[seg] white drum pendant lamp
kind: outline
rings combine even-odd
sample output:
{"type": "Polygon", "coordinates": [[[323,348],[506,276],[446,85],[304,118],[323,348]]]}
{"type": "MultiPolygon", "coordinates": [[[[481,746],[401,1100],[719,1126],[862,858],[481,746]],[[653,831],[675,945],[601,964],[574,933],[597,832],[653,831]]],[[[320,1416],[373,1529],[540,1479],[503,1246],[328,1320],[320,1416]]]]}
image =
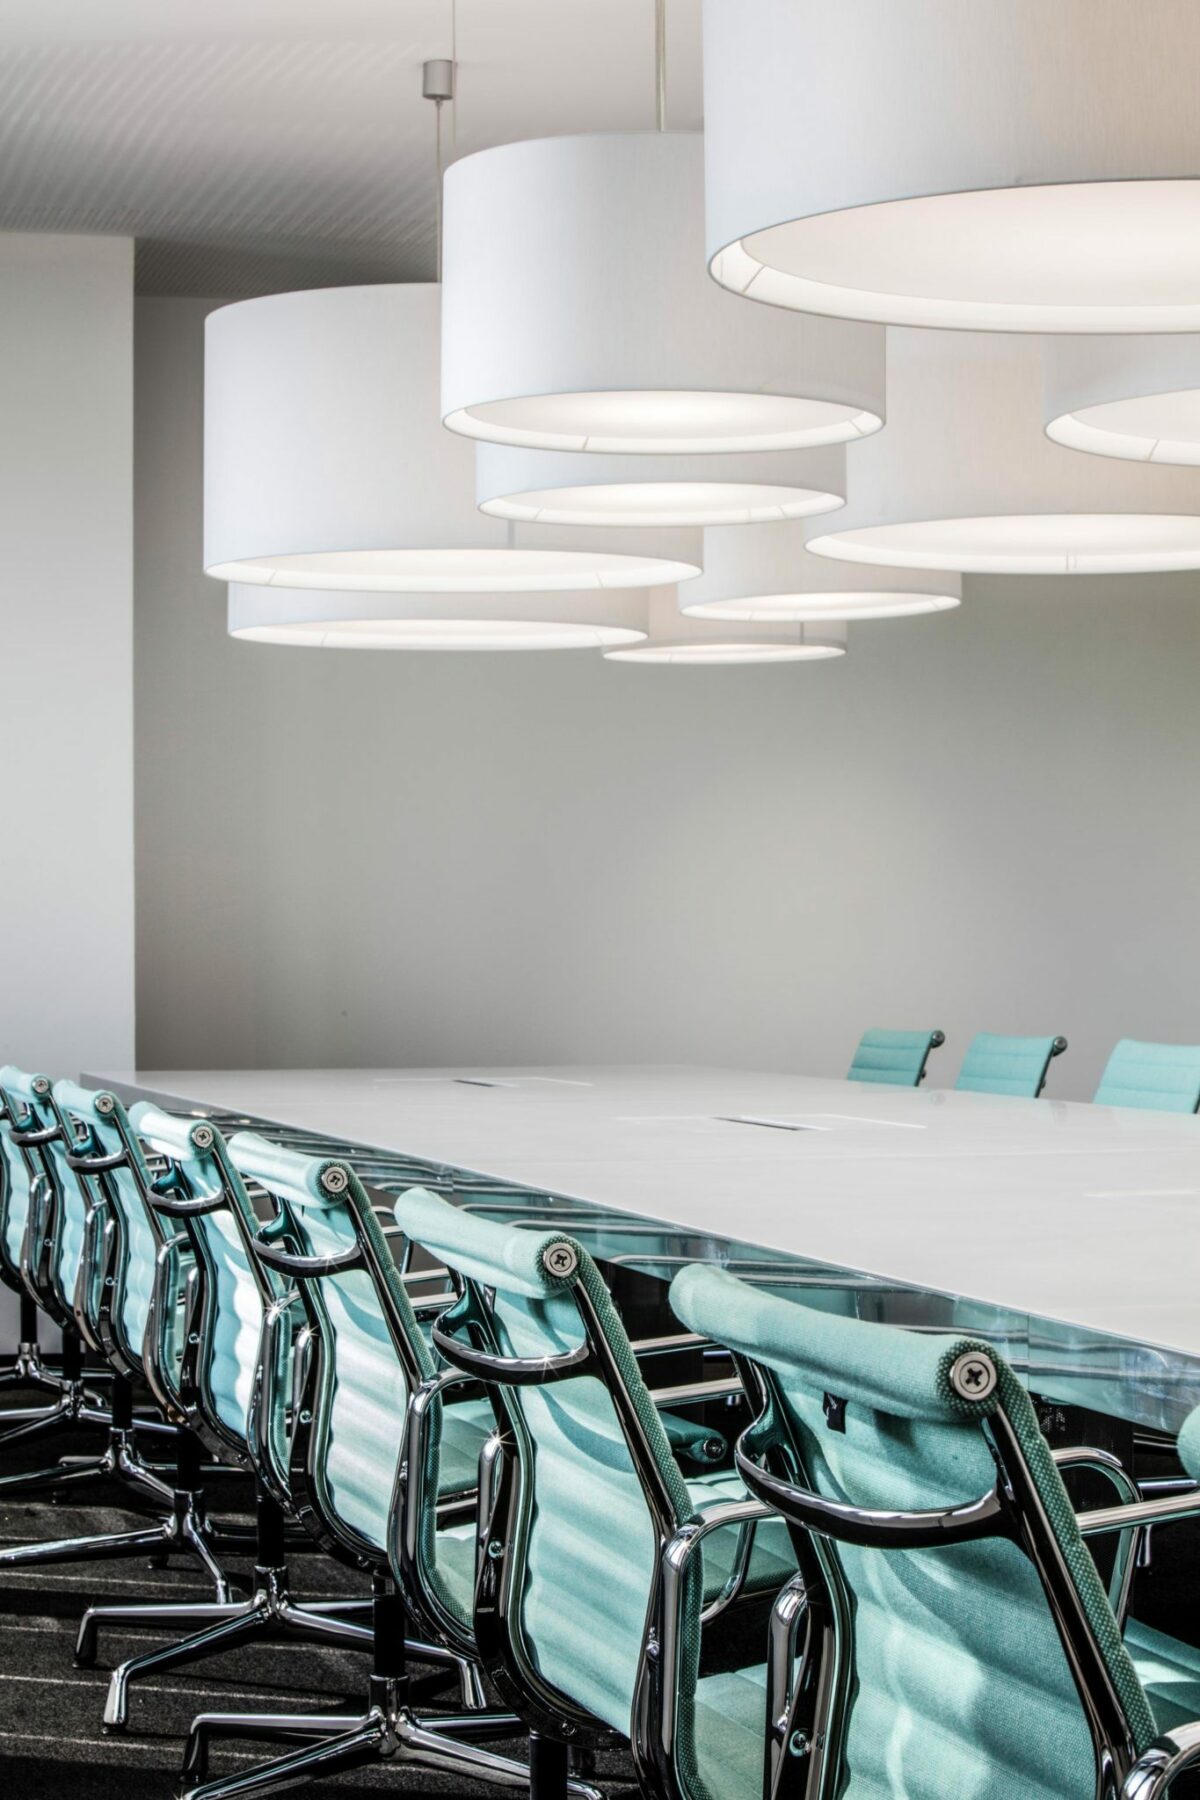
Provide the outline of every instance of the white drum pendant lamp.
{"type": "Polygon", "coordinates": [[[890,421],[888,431],[856,451],[849,503],[834,519],[809,533],[810,551],[859,564],[988,573],[1121,573],[1200,569],[1200,478],[1190,470],[1135,467],[1077,454],[1049,441],[1044,433],[1041,341],[1032,337],[899,330],[890,334],[890,421]]]}
{"type": "Polygon", "coordinates": [[[1046,431],[1053,441],[1080,451],[1134,461],[1200,466],[1200,334],[1159,334],[1110,337],[1057,337],[1046,344],[1046,431]]]}
{"type": "Polygon", "coordinates": [[[965,329],[1052,332],[1155,332],[1200,330],[1200,160],[1197,153],[1196,67],[1200,59],[1200,12],[1191,0],[835,0],[703,0],[708,243],[712,272],[724,287],[776,305],[848,318],[965,329]]]}
{"type": "Polygon", "coordinates": [[[481,510],[492,517],[581,527],[704,526],[805,518],[834,511],[844,504],[846,490],[845,451],[838,444],[797,451],[661,456],[610,455],[523,449],[481,442],[476,451],[476,497],[481,510]]]}
{"type": "Polygon", "coordinates": [[[855,621],[907,617],[956,609],[961,603],[961,578],[955,574],[849,564],[813,555],[806,545],[804,525],[789,521],[746,527],[720,527],[704,532],[704,573],[679,591],[679,605],[687,616],[709,620],[777,622],[782,621],[855,621]]]}
{"type": "Polygon", "coordinates": [[[509,651],[606,648],[637,643],[645,637],[649,594],[645,589],[617,588],[565,595],[544,591],[469,594],[330,591],[232,583],[229,588],[228,627],[230,635],[245,641],[307,648],[371,650],[509,651]]]}
{"type": "Polygon", "coordinates": [[[644,643],[606,651],[607,660],[650,664],[707,667],[749,664],[830,660],[845,654],[847,633],[844,625],[834,623],[818,627],[792,623],[723,625],[682,614],[672,589],[654,589],[649,596],[648,635],[644,643]]]}
{"type": "Polygon", "coordinates": [[[543,449],[660,455],[776,450],[855,440],[878,429],[884,416],[884,344],[877,329],[742,308],[707,279],[704,266],[703,147],[699,134],[646,133],[559,137],[511,144],[465,157],[447,171],[444,194],[442,414],[453,431],[501,443],[543,449]]]}
{"type": "Polygon", "coordinates": [[[578,532],[540,533],[482,516],[473,506],[473,448],[442,428],[438,407],[439,289],[432,283],[317,290],[258,299],[219,309],[206,322],[204,567],[215,577],[250,584],[329,590],[432,593],[565,592],[675,582],[698,572],[697,533],[640,533],[628,541],[578,532]]]}

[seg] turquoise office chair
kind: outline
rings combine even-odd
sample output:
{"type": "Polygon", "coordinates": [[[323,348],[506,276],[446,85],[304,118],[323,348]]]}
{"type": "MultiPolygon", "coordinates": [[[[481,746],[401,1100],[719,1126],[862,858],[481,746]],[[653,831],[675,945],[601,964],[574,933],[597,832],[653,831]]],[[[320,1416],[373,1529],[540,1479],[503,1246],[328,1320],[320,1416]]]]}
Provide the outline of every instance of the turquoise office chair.
{"type": "Polygon", "coordinates": [[[1195,1114],[1200,1108],[1200,1046],[1149,1043],[1126,1039],[1118,1043],[1111,1054],[1094,1097],[1096,1104],[1195,1114]]]}
{"type": "MultiPolygon", "coordinates": [[[[55,1398],[39,1406],[7,1408],[0,1412],[0,1427],[25,1426],[25,1436],[50,1430],[70,1407],[63,1402],[80,1379],[46,1364],[39,1339],[38,1301],[27,1285],[22,1268],[31,1191],[36,1175],[31,1152],[23,1152],[13,1138],[29,1115],[26,1108],[17,1100],[15,1116],[4,1094],[5,1078],[20,1076],[19,1070],[0,1068],[0,1283],[18,1294],[19,1332],[16,1354],[0,1370],[0,1391],[24,1388],[47,1391],[55,1398]]],[[[65,1360],[69,1363],[75,1345],[67,1346],[65,1360]]],[[[86,1404],[81,1390],[77,1404],[86,1404]]],[[[4,1432],[0,1430],[0,1446],[4,1441],[4,1432]]]]}
{"type": "Polygon", "coordinates": [[[757,1740],[762,1745],[762,1670],[699,1678],[693,1658],[671,1745],[649,1745],[643,1683],[659,1652],[646,1628],[660,1592],[662,1566],[687,1530],[705,1539],[681,1598],[688,1644],[697,1649],[703,1621],[719,1616],[736,1593],[775,1591],[795,1570],[789,1547],[778,1532],[753,1539],[767,1509],[749,1500],[734,1472],[685,1479],[598,1268],[578,1242],[557,1232],[520,1230],[469,1216],[433,1195],[417,1190],[399,1198],[395,1216],[408,1234],[464,1278],[465,1297],[434,1325],[434,1341],[453,1367],[490,1385],[500,1430],[488,1447],[481,1498],[479,1571],[474,1596],[475,1635],[489,1675],[531,1726],[532,1792],[542,1800],[559,1800],[567,1782],[568,1744],[593,1747],[616,1738],[631,1742],[648,1795],[729,1796],[728,1773],[743,1735],[733,1698],[747,1688],[755,1695],[757,1740]]]}
{"type": "Polygon", "coordinates": [[[979,1033],[970,1042],[955,1084],[956,1090],[990,1093],[1035,1099],[1041,1095],[1045,1085],[1051,1060],[1068,1048],[1066,1037],[1025,1038],[979,1033]]]}
{"type": "MultiPolygon", "coordinates": [[[[819,1312],[751,1287],[725,1272],[695,1264],[675,1277],[671,1303],[685,1325],[717,1336],[734,1352],[761,1409],[738,1445],[738,1466],[751,1492],[776,1508],[792,1529],[802,1576],[776,1603],[767,1687],[746,1710],[747,1757],[741,1784],[722,1796],[801,1794],[808,1800],[935,1800],[1063,1800],[1067,1796],[1146,1800],[1163,1792],[1162,1771],[1200,1754],[1200,1727],[1183,1728],[1200,1713],[1200,1651],[1123,1621],[1136,1554],[1136,1529],[1156,1518],[1200,1512],[1200,1495],[1144,1504],[1116,1459],[1088,1449],[1050,1453],[1028,1395],[998,1354],[981,1341],[912,1333],[819,1312]],[[1089,1467],[1108,1476],[1125,1503],[1076,1518],[1060,1475],[1063,1466],[1089,1467]],[[1108,1592],[1080,1533],[1120,1533],[1108,1592]],[[764,1716],[769,1722],[768,1782],[749,1756],[749,1732],[764,1716]],[[800,1631],[806,1648],[796,1677],[790,1651],[800,1631]]],[[[1190,1423],[1200,1448],[1200,1413],[1190,1423]]]]}
{"type": "Polygon", "coordinates": [[[188,1430],[175,1376],[183,1343],[179,1297],[188,1273],[182,1260],[165,1245],[145,1206],[150,1174],[117,1097],[5,1069],[0,1081],[7,1112],[26,1121],[9,1133],[13,1146],[36,1157],[21,1268],[34,1293],[91,1348],[107,1357],[114,1371],[109,1412],[78,1406],[71,1419],[105,1426],[108,1442],[98,1455],[0,1478],[0,1497],[46,1487],[78,1489],[116,1479],[162,1508],[160,1520],[146,1528],[0,1547],[0,1569],[183,1551],[195,1557],[211,1578],[218,1602],[230,1597],[201,1493],[199,1446],[188,1430]],[[139,1437],[167,1438],[177,1457],[174,1482],[163,1481],[142,1459],[139,1437]],[[166,1418],[135,1417],[132,1380],[148,1382],[166,1418]]]}
{"type": "MultiPolygon", "coordinates": [[[[262,1228],[218,1130],[205,1120],[175,1118],[144,1102],[129,1115],[133,1133],[165,1167],[150,1186],[151,1205],[177,1243],[187,1242],[198,1270],[180,1372],[180,1386],[190,1424],[208,1447],[254,1474],[257,1491],[254,1588],[246,1599],[184,1603],[91,1606],[83,1618],[77,1643],[76,1664],[90,1667],[96,1659],[99,1632],[106,1627],[193,1627],[192,1635],[138,1654],[113,1671],[103,1721],[111,1731],[127,1724],[130,1683],[256,1642],[289,1639],[371,1648],[369,1599],[299,1603],[291,1597],[285,1529],[293,1510],[288,1482],[288,1414],[292,1397],[294,1339],[299,1319],[295,1293],[254,1251],[254,1240],[262,1228]]],[[[268,1241],[283,1224],[264,1227],[268,1241]]]]}
{"type": "Polygon", "coordinates": [[[919,1032],[873,1029],[865,1032],[859,1042],[847,1075],[849,1080],[917,1088],[925,1078],[927,1061],[932,1050],[945,1044],[945,1034],[939,1030],[919,1032]]]}
{"type": "Polygon", "coordinates": [[[386,1235],[359,1178],[343,1162],[305,1156],[251,1134],[239,1134],[228,1145],[230,1161],[244,1179],[267,1193],[277,1215],[253,1240],[257,1258],[293,1285],[305,1313],[304,1380],[291,1446],[290,1484],[294,1505],[315,1537],[335,1556],[371,1573],[374,1591],[374,1666],[367,1709],[359,1716],[204,1714],[195,1721],[183,1764],[188,1800],[215,1800],[274,1791],[380,1761],[460,1774],[527,1791],[529,1766],[491,1752],[472,1740],[511,1736],[519,1726],[512,1714],[487,1712],[477,1671],[469,1602],[475,1567],[475,1499],[480,1452],[492,1428],[491,1408],[482,1400],[449,1396],[434,1409],[432,1446],[420,1474],[405,1464],[405,1425],[410,1397],[438,1372],[386,1235]],[[429,1719],[413,1710],[407,1655],[457,1670],[466,1710],[429,1719]],[[290,1754],[223,1779],[206,1781],[209,1747],[216,1738],[300,1740],[290,1754]],[[397,1586],[391,1562],[395,1510],[410,1481],[424,1551],[421,1586],[397,1586]],[[430,1641],[408,1639],[408,1619],[415,1614],[430,1641]]]}

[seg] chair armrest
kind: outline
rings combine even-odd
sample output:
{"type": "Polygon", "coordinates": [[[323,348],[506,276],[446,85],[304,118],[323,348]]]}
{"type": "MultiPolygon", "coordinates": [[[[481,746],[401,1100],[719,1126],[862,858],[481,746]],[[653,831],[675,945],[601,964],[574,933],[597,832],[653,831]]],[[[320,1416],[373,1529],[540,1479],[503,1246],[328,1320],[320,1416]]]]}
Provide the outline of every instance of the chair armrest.
{"type": "Polygon", "coordinates": [[[701,1508],[662,1546],[660,1559],[661,1577],[643,1641],[632,1723],[638,1741],[635,1761],[652,1766],[663,1757],[673,1768],[677,1751],[677,1723],[683,1631],[694,1606],[693,1624],[700,1621],[703,1594],[689,1603],[688,1588],[695,1557],[704,1539],[716,1530],[733,1526],[744,1527],[775,1517],[771,1508],[755,1499],[714,1503],[701,1508]]]}
{"type": "Polygon", "coordinates": [[[1084,1510],[1076,1514],[1078,1528],[1085,1538],[1133,1528],[1164,1524],[1189,1518],[1200,1516],[1200,1487],[1193,1491],[1109,1508],[1084,1510]]]}
{"type": "Polygon", "coordinates": [[[291,1377],[294,1345],[299,1323],[291,1316],[302,1297],[299,1289],[292,1288],[273,1301],[264,1311],[258,1358],[248,1411],[247,1434],[252,1459],[268,1488],[278,1500],[286,1497],[286,1468],[278,1467],[273,1432],[273,1423],[281,1406],[286,1411],[291,1394],[281,1395],[281,1387],[285,1377],[291,1377]]]}
{"type": "Polygon", "coordinates": [[[438,1495],[426,1491],[431,1434],[444,1394],[454,1386],[472,1382],[472,1377],[457,1369],[448,1367],[421,1384],[410,1396],[404,1427],[404,1448],[397,1471],[391,1500],[388,1541],[393,1570],[399,1574],[402,1589],[410,1598],[420,1596],[428,1609],[438,1610],[437,1588],[422,1565],[423,1535],[431,1514],[436,1516],[438,1495]]]}
{"type": "Polygon", "coordinates": [[[1171,1784],[1178,1775],[1200,1762],[1200,1721],[1179,1726],[1157,1738],[1140,1757],[1126,1778],[1121,1790],[1122,1800],[1158,1800],[1167,1794],[1171,1784]]]}
{"type": "MultiPolygon", "coordinates": [[[[1124,1506],[1141,1502],[1140,1490],[1119,1459],[1110,1453],[1093,1447],[1079,1446],[1063,1448],[1052,1453],[1057,1467],[1085,1469],[1104,1476],[1117,1491],[1124,1506]]],[[[1115,1557],[1109,1583],[1109,1600],[1120,1629],[1124,1631],[1138,1559],[1142,1528],[1135,1524],[1127,1524],[1115,1557]]]]}

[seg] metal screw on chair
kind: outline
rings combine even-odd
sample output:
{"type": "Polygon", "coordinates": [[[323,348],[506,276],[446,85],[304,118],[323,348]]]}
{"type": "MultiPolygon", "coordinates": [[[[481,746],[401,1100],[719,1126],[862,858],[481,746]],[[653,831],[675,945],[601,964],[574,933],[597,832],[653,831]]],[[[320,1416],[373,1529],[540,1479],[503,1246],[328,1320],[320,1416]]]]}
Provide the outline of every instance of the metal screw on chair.
{"type": "Polygon", "coordinates": [[[494,1560],[498,1560],[504,1555],[504,1547],[502,1542],[498,1540],[491,1540],[487,1546],[487,1554],[490,1559],[494,1560]]]}
{"type": "Polygon", "coordinates": [[[801,1730],[797,1730],[792,1735],[789,1741],[788,1748],[789,1754],[795,1757],[802,1757],[808,1754],[811,1746],[807,1733],[801,1730]]]}
{"type": "Polygon", "coordinates": [[[102,1115],[107,1115],[112,1113],[115,1104],[112,1096],[104,1094],[97,1097],[95,1104],[96,1111],[102,1115]]]}
{"type": "Polygon", "coordinates": [[[321,1178],[321,1184],[325,1191],[332,1194],[339,1194],[345,1191],[348,1185],[349,1177],[347,1171],[339,1166],[335,1165],[325,1170],[321,1178]]]}
{"type": "Polygon", "coordinates": [[[559,1278],[564,1278],[574,1273],[578,1267],[578,1255],[571,1243],[559,1242],[547,1247],[543,1253],[543,1266],[549,1274],[559,1278]]]}
{"type": "Polygon", "coordinates": [[[39,1077],[32,1083],[33,1091],[41,1095],[46,1094],[50,1089],[50,1083],[48,1079],[44,1077],[39,1077]]]}
{"type": "Polygon", "coordinates": [[[989,1357],[977,1352],[964,1352],[955,1360],[949,1372],[950,1385],[959,1397],[970,1400],[982,1400],[988,1398],[996,1388],[998,1377],[996,1366],[989,1357]]]}
{"type": "Polygon", "coordinates": [[[305,1409],[300,1411],[299,1418],[300,1423],[307,1425],[311,1423],[313,1417],[311,1410],[305,1409]]]}
{"type": "Polygon", "coordinates": [[[214,1142],[214,1134],[212,1128],[206,1125],[201,1125],[194,1128],[192,1134],[192,1141],[197,1149],[210,1149],[214,1142]]]}

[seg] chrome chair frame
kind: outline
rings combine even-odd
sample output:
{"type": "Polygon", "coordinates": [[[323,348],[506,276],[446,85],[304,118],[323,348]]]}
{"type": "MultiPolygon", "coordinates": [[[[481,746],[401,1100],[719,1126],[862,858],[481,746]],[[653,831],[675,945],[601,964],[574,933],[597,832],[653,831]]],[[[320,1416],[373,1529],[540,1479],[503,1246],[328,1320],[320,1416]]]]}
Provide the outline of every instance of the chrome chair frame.
{"type": "MultiPolygon", "coordinates": [[[[120,1141],[118,1153],[107,1153],[83,1120],[75,1131],[58,1105],[50,1083],[40,1076],[34,1086],[44,1103],[45,1120],[11,1135],[20,1152],[38,1151],[42,1195],[50,1197],[48,1210],[31,1206],[26,1246],[29,1269],[33,1269],[34,1232],[39,1233],[35,1291],[44,1292],[61,1318],[66,1312],[49,1272],[57,1263],[64,1197],[48,1152],[55,1146],[75,1180],[83,1212],[83,1243],[71,1304],[71,1320],[89,1346],[105,1353],[113,1367],[112,1398],[109,1412],[74,1404],[71,1416],[107,1429],[107,1446],[95,1458],[65,1459],[54,1467],[0,1478],[0,1496],[43,1488],[79,1487],[115,1479],[129,1488],[133,1497],[166,1510],[155,1524],[139,1529],[0,1547],[0,1569],[184,1551],[196,1557],[212,1582],[218,1603],[229,1603],[229,1585],[215,1553],[215,1534],[206,1514],[200,1480],[199,1447],[186,1428],[181,1402],[157,1348],[153,1319],[142,1358],[122,1339],[113,1297],[123,1293],[125,1242],[107,1181],[118,1168],[127,1169],[144,1200],[140,1160],[121,1107],[111,1095],[99,1094],[96,1103],[110,1113],[120,1141]],[[168,1437],[176,1452],[174,1481],[164,1481],[141,1457],[136,1440],[144,1432],[168,1437]],[[163,1421],[135,1418],[130,1376],[144,1373],[167,1418],[163,1421]]],[[[154,1277],[156,1317],[174,1312],[173,1263],[155,1223],[158,1252],[154,1277]]]]}
{"type": "MultiPolygon", "coordinates": [[[[264,1794],[380,1762],[458,1774],[524,1792],[530,1792],[530,1766],[480,1747],[477,1741],[510,1736],[522,1727],[515,1714],[488,1711],[475,1662],[451,1636],[420,1582],[397,1583],[389,1562],[338,1513],[325,1473],[326,1432],[336,1377],[336,1356],[328,1352],[332,1331],[321,1296],[322,1280],[358,1270],[371,1276],[393,1350],[404,1372],[410,1398],[425,1387],[424,1375],[402,1319],[397,1315],[371,1235],[360,1227],[359,1216],[374,1209],[349,1165],[331,1160],[320,1169],[323,1192],[345,1206],[354,1225],[355,1243],[347,1251],[329,1256],[310,1256],[293,1247],[303,1238],[287,1203],[276,1194],[277,1217],[252,1240],[260,1262],[293,1282],[305,1309],[300,1400],[291,1441],[290,1485],[298,1514],[320,1544],[341,1561],[371,1572],[373,1591],[373,1661],[366,1708],[359,1716],[319,1715],[200,1714],[194,1722],[184,1758],[184,1800],[235,1800],[235,1796],[264,1794]],[[302,1740],[291,1753],[224,1779],[207,1781],[209,1747],[217,1739],[302,1740]],[[418,1715],[413,1707],[408,1657],[456,1670],[465,1710],[436,1716],[418,1715]],[[431,1630],[432,1642],[411,1638],[409,1606],[431,1630]]],[[[397,1516],[399,1490],[420,1492],[419,1466],[404,1458],[398,1467],[391,1514],[397,1516]]],[[[603,1800],[596,1790],[576,1781],[569,1790],[576,1800],[603,1800]]],[[[467,1510],[468,1496],[450,1498],[454,1513],[467,1510]]]]}
{"type": "MultiPolygon", "coordinates": [[[[836,1800],[853,1667],[853,1609],[836,1559],[839,1541],[876,1550],[938,1548],[990,1538],[1008,1538],[1032,1562],[1055,1623],[1092,1739],[1096,1773],[1095,1800],[1159,1800],[1176,1774],[1200,1760],[1200,1726],[1165,1735],[1138,1757],[1133,1733],[1014,1430],[1002,1410],[979,1422],[998,1469],[995,1487],[969,1503],[916,1511],[873,1511],[826,1498],[807,1486],[802,1457],[779,1421],[785,1418],[772,1372],[740,1356],[736,1360],[760,1410],[735,1445],[735,1462],[750,1494],[786,1521],[801,1571],[777,1599],[772,1618],[767,1714],[770,1733],[764,1800],[836,1800]],[[794,1644],[801,1622],[805,1636],[798,1676],[792,1677],[794,1644]]],[[[1077,1514],[1084,1536],[1120,1532],[1109,1597],[1120,1622],[1126,1611],[1141,1530],[1167,1518],[1200,1515],[1200,1493],[1156,1502],[1138,1501],[1136,1485],[1115,1458],[1096,1450],[1070,1449],[1055,1454],[1058,1465],[1092,1468],[1110,1479],[1123,1497],[1121,1505],[1077,1514]]],[[[651,1718],[670,1718],[674,1698],[646,1668],[646,1705],[651,1718]]],[[[665,1608],[660,1628],[670,1626],[665,1608]]]]}
{"type": "MultiPolygon", "coordinates": [[[[568,1290],[584,1333],[580,1346],[556,1357],[522,1359],[499,1352],[487,1294],[473,1281],[465,1281],[463,1297],[433,1325],[433,1342],[453,1371],[486,1384],[497,1416],[497,1432],[486,1448],[481,1475],[475,1615],[476,1638],[486,1675],[530,1726],[532,1793],[539,1800],[561,1800],[571,1790],[568,1773],[571,1750],[588,1752],[622,1742],[613,1729],[543,1677],[521,1629],[518,1600],[524,1576],[527,1511],[522,1504],[522,1469],[531,1466],[532,1448],[521,1413],[504,1401],[505,1388],[544,1387],[586,1375],[595,1376],[608,1391],[644,1497],[658,1544],[653,1585],[648,1598],[647,1625],[661,1613],[668,1553],[684,1534],[697,1532],[694,1522],[681,1520],[664,1483],[629,1389],[585,1288],[577,1283],[568,1290]]],[[[642,1692],[647,1673],[656,1669],[662,1639],[651,1625],[643,1643],[630,1746],[645,1800],[688,1800],[679,1784],[671,1741],[649,1744],[642,1692]]],[[[740,1532],[733,1577],[717,1600],[700,1614],[702,1624],[721,1612],[742,1592],[755,1530],[773,1511],[759,1502],[715,1503],[704,1515],[712,1520],[697,1533],[696,1542],[710,1530],[735,1525],[740,1532]]],[[[411,1561],[415,1539],[411,1521],[406,1521],[402,1541],[405,1567],[411,1561]]]]}
{"type": "Polygon", "coordinates": [[[189,1635],[129,1658],[113,1669],[103,1715],[108,1731],[120,1731],[128,1724],[130,1684],[250,1643],[290,1638],[370,1649],[372,1629],[360,1619],[371,1612],[371,1601],[357,1598],[301,1604],[292,1597],[287,1560],[287,1520],[293,1509],[284,1471],[277,1468],[269,1423],[286,1400],[277,1390],[291,1360],[290,1309],[297,1295],[281,1293],[252,1245],[257,1224],[239,1205],[240,1180],[229,1164],[223,1141],[210,1124],[191,1126],[192,1144],[211,1161],[218,1185],[215,1194],[194,1194],[179,1163],[172,1162],[150,1187],[149,1203],[155,1213],[175,1227],[193,1255],[197,1276],[191,1291],[178,1389],[188,1420],[198,1438],[254,1475],[256,1486],[253,1587],[248,1597],[191,1603],[90,1606],[81,1622],[76,1649],[76,1666],[95,1664],[99,1633],[105,1626],[195,1627],[189,1635]],[[211,1386],[211,1370],[203,1349],[211,1340],[217,1301],[216,1274],[207,1237],[195,1227],[201,1216],[222,1211],[232,1219],[264,1312],[249,1421],[250,1439],[240,1439],[224,1423],[211,1386]]]}

